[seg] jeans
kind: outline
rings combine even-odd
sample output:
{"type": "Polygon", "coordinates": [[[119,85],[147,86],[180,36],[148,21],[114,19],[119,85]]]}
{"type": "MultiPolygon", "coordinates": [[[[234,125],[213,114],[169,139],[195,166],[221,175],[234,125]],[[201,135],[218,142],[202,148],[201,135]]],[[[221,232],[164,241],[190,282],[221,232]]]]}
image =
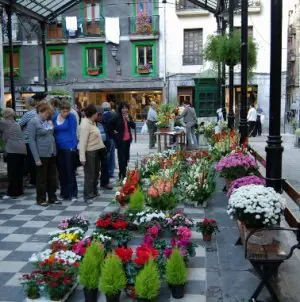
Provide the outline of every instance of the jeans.
{"type": "Polygon", "coordinates": [[[149,148],[153,148],[155,146],[156,140],[155,132],[157,131],[157,127],[155,122],[151,121],[148,120],[147,123],[148,130],[149,136],[149,148]]]}
{"type": "Polygon", "coordinates": [[[25,155],[23,154],[8,153],[7,156],[7,167],[8,179],[9,183],[8,186],[7,195],[13,197],[17,197],[23,194],[23,171],[25,159],[25,155]]]}
{"type": "Polygon", "coordinates": [[[86,162],[84,166],[84,200],[92,199],[98,195],[98,186],[100,171],[100,150],[96,150],[94,151],[87,151],[86,154],[86,162]]]}
{"type": "Polygon", "coordinates": [[[108,161],[107,152],[105,148],[104,149],[100,149],[99,153],[101,165],[101,170],[100,185],[104,187],[105,186],[109,184],[109,176],[108,161]]]}
{"type": "Polygon", "coordinates": [[[190,148],[196,148],[194,149],[198,148],[197,140],[195,132],[195,128],[194,126],[190,127],[191,126],[186,126],[187,145],[190,148]]]}
{"type": "Polygon", "coordinates": [[[57,157],[54,156],[47,158],[40,158],[42,165],[36,167],[36,187],[37,197],[36,199],[38,204],[44,202],[46,202],[46,194],[48,194],[48,197],[49,203],[54,203],[57,199],[55,193],[56,193],[57,183],[57,175],[56,158],[57,157]]]}
{"type": "Polygon", "coordinates": [[[123,141],[119,143],[118,148],[118,154],[119,172],[119,178],[122,179],[126,177],[126,173],[127,167],[130,157],[130,141],[123,141]]]}
{"type": "Polygon", "coordinates": [[[114,176],[115,164],[115,143],[113,139],[109,138],[107,138],[106,142],[105,140],[105,145],[107,150],[107,154],[108,168],[109,177],[113,177],[114,176]]]}
{"type": "Polygon", "coordinates": [[[59,179],[61,192],[60,194],[62,198],[71,200],[73,197],[77,197],[78,193],[78,190],[76,178],[76,166],[77,154],[76,150],[59,150],[58,152],[58,156],[57,161],[58,165],[59,179]]]}

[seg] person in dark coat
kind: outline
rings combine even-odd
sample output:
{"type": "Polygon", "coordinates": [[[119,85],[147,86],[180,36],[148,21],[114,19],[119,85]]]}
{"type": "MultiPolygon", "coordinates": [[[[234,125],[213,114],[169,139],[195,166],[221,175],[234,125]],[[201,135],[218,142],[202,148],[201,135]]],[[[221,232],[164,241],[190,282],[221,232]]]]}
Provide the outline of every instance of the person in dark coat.
{"type": "Polygon", "coordinates": [[[126,177],[126,172],[128,164],[130,157],[130,145],[132,141],[132,136],[131,129],[135,129],[136,126],[132,118],[128,113],[129,107],[127,104],[123,102],[119,104],[117,115],[108,122],[108,129],[111,137],[113,137],[115,141],[116,147],[118,150],[117,155],[118,153],[119,173],[119,178],[120,180],[126,177]]]}

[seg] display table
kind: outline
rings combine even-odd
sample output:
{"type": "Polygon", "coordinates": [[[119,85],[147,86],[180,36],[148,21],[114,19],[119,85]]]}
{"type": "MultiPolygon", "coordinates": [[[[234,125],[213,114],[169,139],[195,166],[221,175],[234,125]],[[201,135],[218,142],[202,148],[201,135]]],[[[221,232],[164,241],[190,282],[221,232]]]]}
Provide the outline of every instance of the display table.
{"type": "Polygon", "coordinates": [[[181,131],[175,131],[159,132],[161,131],[155,132],[155,134],[157,138],[158,148],[158,152],[160,152],[162,151],[161,142],[161,138],[163,135],[164,145],[164,151],[168,149],[167,142],[167,137],[174,136],[176,137],[176,150],[183,150],[185,145],[185,133],[182,129],[181,131]]]}

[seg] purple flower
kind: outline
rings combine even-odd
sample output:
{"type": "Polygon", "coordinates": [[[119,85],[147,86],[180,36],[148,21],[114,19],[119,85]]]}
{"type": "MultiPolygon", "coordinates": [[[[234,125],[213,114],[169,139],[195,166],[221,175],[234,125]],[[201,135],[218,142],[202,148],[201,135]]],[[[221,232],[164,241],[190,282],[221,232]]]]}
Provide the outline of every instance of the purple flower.
{"type": "Polygon", "coordinates": [[[229,190],[227,194],[228,197],[230,197],[234,190],[235,190],[243,186],[252,184],[255,185],[266,185],[266,183],[265,179],[262,178],[257,176],[247,176],[239,178],[232,182],[229,190]]]}

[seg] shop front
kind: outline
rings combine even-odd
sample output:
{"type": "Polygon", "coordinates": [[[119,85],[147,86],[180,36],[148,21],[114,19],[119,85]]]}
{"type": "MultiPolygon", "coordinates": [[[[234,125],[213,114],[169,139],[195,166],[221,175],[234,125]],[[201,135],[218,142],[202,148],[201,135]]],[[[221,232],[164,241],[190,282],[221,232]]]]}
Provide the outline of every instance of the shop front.
{"type": "Polygon", "coordinates": [[[120,102],[125,102],[129,105],[130,109],[130,113],[134,120],[142,120],[146,119],[147,114],[150,105],[152,101],[156,102],[158,106],[162,103],[163,99],[162,94],[162,90],[140,90],[136,91],[132,90],[116,90],[106,90],[96,91],[98,90],[80,91],[78,90],[74,91],[74,96],[77,104],[83,108],[89,104],[101,105],[104,102],[109,102],[112,108],[116,110],[117,107],[120,102]]]}

